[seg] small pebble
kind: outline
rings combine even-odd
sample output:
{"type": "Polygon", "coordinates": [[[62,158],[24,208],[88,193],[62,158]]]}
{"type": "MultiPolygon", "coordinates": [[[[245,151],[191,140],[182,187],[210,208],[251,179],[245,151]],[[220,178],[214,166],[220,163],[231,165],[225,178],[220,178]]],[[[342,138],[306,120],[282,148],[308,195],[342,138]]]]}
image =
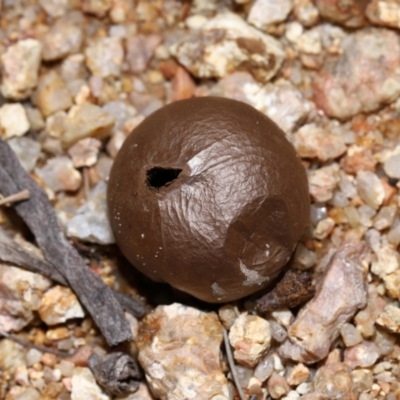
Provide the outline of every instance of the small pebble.
{"type": "Polygon", "coordinates": [[[69,110],[66,125],[66,129],[62,137],[63,145],[68,148],[75,143],[80,140],[88,137],[92,137],[100,139],[106,138],[111,134],[111,130],[114,124],[115,120],[110,114],[104,111],[99,107],[90,103],[84,103],[73,107],[69,110]]]}
{"type": "Polygon", "coordinates": [[[34,39],[19,40],[16,44],[11,45],[0,57],[0,62],[2,70],[2,78],[0,86],[1,94],[6,98],[14,100],[24,100],[29,96],[38,83],[38,74],[41,58],[42,44],[34,39]]]}
{"type": "Polygon", "coordinates": [[[362,342],[362,337],[360,333],[356,328],[355,326],[349,323],[345,323],[342,327],[340,331],[343,340],[347,348],[348,347],[354,346],[362,342]]]}
{"type": "Polygon", "coordinates": [[[75,168],[88,167],[94,165],[97,161],[99,150],[101,146],[101,142],[97,139],[91,138],[86,138],[77,142],[72,146],[68,149],[68,153],[72,159],[73,164],[75,168]]]}
{"type": "Polygon", "coordinates": [[[269,350],[271,339],[271,329],[268,321],[255,315],[250,315],[243,313],[236,319],[229,332],[229,340],[231,345],[234,349],[234,358],[238,363],[247,367],[254,367],[265,353],[269,350]]]}
{"type": "Polygon", "coordinates": [[[29,131],[30,127],[29,121],[25,110],[23,106],[19,103],[5,104],[0,107],[0,134],[3,138],[8,139],[13,137],[17,137],[22,136],[29,131]]]}
{"type": "Polygon", "coordinates": [[[32,101],[39,109],[43,115],[47,117],[56,112],[69,109],[73,103],[71,95],[64,81],[58,72],[51,70],[40,76],[38,85],[32,97],[32,101]]]}
{"type": "MultiPolygon", "coordinates": [[[[84,312],[74,293],[68,288],[60,286],[55,286],[46,292],[43,297],[41,305],[38,311],[41,319],[48,325],[55,325],[66,321],[73,318],[81,318],[84,316],[84,312]]],[[[64,332],[60,338],[57,333],[57,340],[62,339],[66,337],[64,332]]]]}
{"type": "Polygon", "coordinates": [[[273,355],[272,354],[268,354],[267,356],[262,359],[261,360],[257,365],[254,372],[254,376],[262,382],[265,382],[271,375],[274,370],[274,364],[275,364],[273,355]]]}
{"type": "Polygon", "coordinates": [[[105,37],[107,38],[102,38],[90,44],[85,51],[86,63],[93,75],[98,76],[102,78],[106,78],[114,76],[119,76],[124,56],[124,52],[121,39],[114,37],[105,37]]]}
{"type": "Polygon", "coordinates": [[[43,354],[38,350],[34,348],[30,349],[29,349],[26,354],[26,358],[27,366],[30,367],[39,362],[40,362],[41,359],[43,354]]]}
{"type": "Polygon", "coordinates": [[[400,333],[400,308],[389,303],[379,315],[376,321],[377,324],[387,329],[392,332],[396,333],[400,333]]]}
{"type": "Polygon", "coordinates": [[[49,160],[46,165],[40,168],[36,168],[35,172],[51,190],[55,192],[64,191],[75,191],[79,189],[82,183],[82,178],[80,173],[74,167],[71,159],[66,156],[60,156],[49,160]]]}
{"type": "Polygon", "coordinates": [[[107,209],[106,194],[107,186],[104,181],[100,181],[95,188],[92,189],[86,202],[81,207],[77,209],[72,218],[66,223],[67,235],[70,237],[75,237],[88,242],[103,244],[111,244],[115,242],[114,238],[107,215],[107,209]]]}
{"type": "Polygon", "coordinates": [[[315,199],[316,202],[325,202],[329,200],[333,197],[333,193],[337,186],[339,182],[339,167],[336,163],[310,172],[308,176],[309,178],[309,188],[311,196],[315,199]]]}
{"type": "Polygon", "coordinates": [[[356,183],[358,192],[363,201],[372,208],[377,209],[382,203],[385,197],[385,193],[383,185],[379,178],[373,172],[365,171],[360,171],[357,175],[356,183]]]}
{"type": "Polygon", "coordinates": [[[261,30],[266,30],[269,25],[280,22],[285,21],[291,10],[293,4],[291,0],[256,0],[252,5],[249,12],[247,20],[250,23],[261,30]]]}
{"type": "Polygon", "coordinates": [[[304,364],[300,363],[294,366],[290,371],[286,378],[289,385],[292,386],[297,386],[304,382],[306,382],[310,376],[310,371],[304,364]]]}
{"type": "Polygon", "coordinates": [[[274,372],[273,372],[269,379],[268,380],[267,385],[270,396],[274,399],[278,399],[289,393],[290,389],[290,388],[285,378],[274,372]]]}
{"type": "Polygon", "coordinates": [[[103,392],[99,386],[98,386],[92,373],[88,368],[76,367],[73,373],[71,383],[71,400],[81,400],[85,399],[98,400],[110,400],[110,397],[103,392]]]}
{"type": "Polygon", "coordinates": [[[370,341],[364,341],[354,346],[347,348],[344,353],[344,362],[352,369],[359,367],[364,368],[372,366],[377,360],[381,355],[380,350],[376,344],[370,341]]]}
{"type": "Polygon", "coordinates": [[[21,164],[27,172],[31,172],[35,167],[38,159],[40,155],[41,149],[40,144],[36,141],[28,137],[16,137],[9,140],[8,139],[8,143],[18,158],[21,164]]]}

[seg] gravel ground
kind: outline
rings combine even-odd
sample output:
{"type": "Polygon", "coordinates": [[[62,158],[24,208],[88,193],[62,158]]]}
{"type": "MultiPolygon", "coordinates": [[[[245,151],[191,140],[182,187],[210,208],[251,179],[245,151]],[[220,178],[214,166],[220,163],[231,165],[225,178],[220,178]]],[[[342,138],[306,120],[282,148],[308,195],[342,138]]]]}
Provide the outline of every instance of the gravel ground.
{"type": "MultiPolygon", "coordinates": [[[[65,233],[92,269],[108,285],[145,303],[147,312],[143,320],[127,315],[134,340],[111,350],[88,314],[71,290],[10,263],[0,262],[0,353],[0,398],[8,400],[207,399],[363,399],[400,399],[400,302],[400,217],[398,211],[400,203],[400,3],[396,0],[191,0],[0,0],[0,135],[11,147],[24,167],[46,191],[65,233]],[[153,283],[134,271],[118,252],[106,215],[106,189],[110,168],[126,136],[150,114],[171,101],[210,95],[228,97],[248,103],[278,123],[298,151],[308,175],[311,201],[310,223],[295,252],[291,267],[311,272],[317,289],[315,296],[302,307],[255,314],[253,310],[257,296],[221,306],[203,304],[164,285],[153,283]],[[104,356],[116,350],[128,353],[142,366],[143,376],[136,392],[115,396],[106,392],[87,364],[92,353],[104,356]],[[9,333],[49,350],[22,345],[6,337],[9,333]],[[235,369],[230,368],[223,340],[232,347],[235,369]],[[53,350],[74,354],[66,358],[53,350]],[[239,387],[233,383],[236,371],[239,387]]],[[[0,207],[0,232],[40,258],[32,236],[7,207],[0,207]]]]}

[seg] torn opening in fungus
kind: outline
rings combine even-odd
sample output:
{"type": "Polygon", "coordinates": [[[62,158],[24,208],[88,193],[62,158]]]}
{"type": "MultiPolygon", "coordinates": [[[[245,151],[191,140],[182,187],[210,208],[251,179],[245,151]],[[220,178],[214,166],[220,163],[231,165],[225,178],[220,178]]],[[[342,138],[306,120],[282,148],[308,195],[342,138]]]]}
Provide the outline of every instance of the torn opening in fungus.
{"type": "Polygon", "coordinates": [[[146,184],[150,187],[152,187],[156,189],[160,189],[161,187],[168,186],[173,180],[177,179],[182,170],[173,168],[154,167],[146,171],[147,180],[146,178],[146,184]]]}

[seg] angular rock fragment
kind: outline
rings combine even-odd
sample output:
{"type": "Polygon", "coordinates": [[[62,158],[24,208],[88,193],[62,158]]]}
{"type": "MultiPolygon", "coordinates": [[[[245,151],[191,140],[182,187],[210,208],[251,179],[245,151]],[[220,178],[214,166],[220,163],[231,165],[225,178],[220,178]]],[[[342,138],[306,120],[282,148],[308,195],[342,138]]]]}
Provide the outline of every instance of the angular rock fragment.
{"type": "Polygon", "coordinates": [[[343,340],[346,346],[347,347],[351,347],[356,345],[362,342],[362,337],[360,333],[355,326],[349,323],[345,323],[342,327],[340,331],[343,340]]]}
{"type": "Polygon", "coordinates": [[[303,31],[303,27],[298,23],[294,22],[289,24],[285,35],[288,40],[294,45],[295,49],[304,54],[313,55],[318,55],[322,53],[323,49],[323,44],[322,40],[323,34],[323,30],[319,27],[314,28],[309,30],[303,31]]]}
{"type": "Polygon", "coordinates": [[[305,27],[309,27],[314,25],[318,22],[319,18],[319,12],[317,8],[314,4],[312,0],[294,0],[293,12],[298,21],[305,27]]]}
{"type": "Polygon", "coordinates": [[[391,178],[400,179],[400,146],[396,146],[393,150],[389,150],[385,155],[383,161],[383,167],[386,174],[391,178]]]}
{"type": "Polygon", "coordinates": [[[75,214],[67,223],[67,235],[70,237],[75,237],[92,243],[107,244],[111,244],[115,242],[111,229],[107,214],[106,190],[107,186],[104,181],[100,181],[96,187],[91,192],[87,201],[77,210],[75,214]]]}
{"type": "Polygon", "coordinates": [[[44,36],[42,40],[43,47],[42,56],[45,61],[53,61],[58,60],[67,56],[70,54],[77,53],[80,49],[83,39],[83,33],[80,27],[73,24],[73,21],[66,19],[61,19],[56,22],[44,36]]]}
{"type": "Polygon", "coordinates": [[[285,21],[291,10],[293,5],[291,0],[256,0],[253,4],[249,12],[247,20],[250,23],[261,30],[266,30],[270,25],[281,22],[285,21]]]}
{"type": "Polygon", "coordinates": [[[330,263],[319,285],[315,296],[299,313],[294,323],[289,327],[288,334],[289,339],[281,346],[280,351],[281,356],[305,363],[312,363],[320,360],[328,354],[331,345],[338,336],[341,328],[355,313],[358,309],[364,307],[367,301],[367,295],[365,279],[365,273],[363,269],[362,260],[366,254],[366,245],[347,243],[336,254],[330,263]]]}
{"type": "Polygon", "coordinates": [[[99,386],[98,386],[92,373],[88,368],[76,367],[73,372],[71,386],[71,400],[80,400],[84,399],[99,400],[110,400],[110,397],[103,392],[99,386]]]}
{"type": "Polygon", "coordinates": [[[314,83],[314,95],[316,103],[327,115],[340,119],[346,119],[360,113],[373,111],[385,104],[396,100],[400,94],[400,36],[394,32],[386,29],[369,28],[360,30],[344,39],[341,46],[342,50],[340,56],[327,58],[323,68],[314,83]]]}
{"type": "Polygon", "coordinates": [[[286,395],[290,390],[290,388],[285,378],[274,371],[271,376],[268,380],[267,385],[270,396],[274,399],[278,399],[286,395]]]}
{"type": "Polygon", "coordinates": [[[97,139],[93,138],[86,138],[79,141],[69,148],[68,153],[71,156],[73,164],[75,168],[86,167],[94,165],[97,161],[99,150],[101,146],[101,142],[97,139]]]}
{"type": "Polygon", "coordinates": [[[318,202],[324,202],[329,200],[333,197],[333,193],[336,188],[338,184],[340,179],[339,174],[339,167],[336,163],[310,172],[308,175],[309,183],[309,188],[311,196],[318,202]]]}
{"type": "Polygon", "coordinates": [[[41,168],[37,168],[36,171],[37,175],[42,179],[49,188],[55,192],[62,191],[77,191],[81,185],[82,181],[81,173],[73,167],[73,164],[70,158],[66,156],[59,156],[48,161],[46,165],[41,168]]]}
{"type": "Polygon", "coordinates": [[[63,135],[62,138],[63,145],[67,148],[81,139],[89,137],[94,137],[100,139],[106,138],[111,134],[111,130],[114,124],[115,120],[111,115],[103,110],[99,106],[89,103],[82,103],[82,104],[74,106],[70,109],[66,123],[66,130],[63,135]]]}
{"type": "Polygon", "coordinates": [[[34,318],[34,312],[37,311],[41,304],[41,298],[44,292],[51,286],[51,282],[46,278],[39,274],[34,273],[12,266],[5,265],[0,263],[0,329],[4,331],[18,331],[30,323],[34,318]]]}
{"type": "Polygon", "coordinates": [[[71,95],[64,81],[61,77],[59,73],[54,70],[50,70],[40,76],[38,86],[32,97],[32,101],[40,110],[43,115],[47,117],[56,112],[69,109],[73,104],[71,95]]]}
{"type": "Polygon", "coordinates": [[[171,51],[182,65],[194,75],[200,78],[221,78],[238,69],[245,68],[259,81],[266,82],[276,74],[282,63],[284,54],[281,44],[274,38],[261,32],[248,24],[239,16],[230,12],[225,12],[219,14],[203,25],[200,31],[192,32],[181,41],[171,46],[171,51]]]}
{"type": "Polygon", "coordinates": [[[39,0],[40,5],[48,15],[55,18],[63,16],[67,10],[69,8],[70,4],[69,0],[39,0]]]}
{"type": "Polygon", "coordinates": [[[364,25],[366,21],[364,14],[368,1],[362,0],[350,0],[346,1],[336,0],[316,0],[315,3],[320,13],[323,17],[347,27],[360,27],[364,25]]]}
{"type": "Polygon", "coordinates": [[[318,369],[315,377],[312,383],[312,388],[311,392],[302,397],[303,400],[356,400],[357,397],[354,391],[350,368],[344,363],[337,362],[337,363],[328,364],[318,369]]]}
{"type": "Polygon", "coordinates": [[[379,276],[380,278],[384,279],[386,275],[388,275],[394,272],[399,269],[400,262],[400,258],[399,254],[395,248],[389,244],[385,244],[378,250],[377,254],[377,258],[372,261],[371,266],[371,272],[379,276]]]}
{"type": "Polygon", "coordinates": [[[100,18],[104,17],[107,14],[111,7],[113,2],[112,0],[83,0],[81,3],[82,10],[87,13],[92,14],[100,18]]]}
{"type": "Polygon", "coordinates": [[[32,39],[25,39],[18,42],[8,48],[6,52],[1,55],[0,60],[2,78],[0,88],[1,94],[6,98],[14,100],[22,100],[28,97],[37,84],[38,80],[38,74],[41,58],[42,45],[39,41],[32,39]]]}
{"type": "Polygon", "coordinates": [[[162,40],[162,37],[159,35],[154,34],[146,36],[140,35],[136,35],[127,39],[126,45],[126,49],[127,53],[126,57],[130,70],[135,73],[139,73],[145,71],[149,63],[153,57],[155,50],[162,40]]]}
{"type": "Polygon", "coordinates": [[[381,351],[375,343],[370,341],[362,341],[362,342],[352,347],[345,348],[344,357],[344,361],[352,370],[358,367],[365,368],[373,366],[377,360],[381,355],[381,351]]]}
{"type": "Polygon", "coordinates": [[[26,112],[23,106],[19,103],[15,103],[11,104],[5,104],[0,107],[0,136],[2,136],[6,139],[22,136],[28,131],[30,127],[26,112]]]}
{"type": "Polygon", "coordinates": [[[361,171],[369,171],[374,172],[377,162],[371,150],[371,149],[356,145],[352,145],[348,147],[346,155],[341,159],[340,163],[342,168],[346,173],[351,174],[356,174],[361,171]]]}
{"type": "Polygon", "coordinates": [[[76,296],[68,287],[56,286],[48,290],[44,295],[43,294],[41,305],[38,311],[40,318],[48,325],[54,325],[62,323],[70,319],[84,317],[84,312],[76,296]]]}
{"type": "Polygon", "coordinates": [[[93,75],[106,78],[120,75],[124,54],[121,39],[114,37],[104,37],[93,42],[85,48],[86,63],[93,75]]]}
{"type": "Polygon", "coordinates": [[[300,156],[306,158],[317,158],[322,161],[334,159],[342,155],[346,150],[346,146],[343,137],[326,131],[322,128],[313,123],[302,126],[294,135],[293,143],[300,156]]]}
{"type": "Polygon", "coordinates": [[[307,381],[310,375],[310,371],[304,364],[300,363],[295,365],[292,369],[289,369],[289,372],[287,376],[287,381],[289,385],[293,386],[297,386],[302,383],[307,381]]]}
{"type": "Polygon", "coordinates": [[[388,27],[400,29],[400,3],[396,0],[371,0],[366,9],[366,15],[369,20],[374,24],[388,27]]]}
{"type": "Polygon", "coordinates": [[[368,285],[368,300],[367,307],[358,312],[354,319],[357,327],[361,334],[365,338],[369,338],[373,336],[376,330],[375,327],[375,323],[379,315],[384,309],[386,305],[386,301],[381,297],[379,297],[375,285],[368,285]]]}
{"type": "Polygon", "coordinates": [[[357,175],[356,182],[358,193],[364,202],[369,206],[375,209],[379,208],[383,201],[385,196],[385,190],[383,185],[381,181],[375,173],[368,171],[360,171],[357,175]]]}
{"type": "Polygon", "coordinates": [[[179,399],[186,399],[207,400],[212,399],[225,400],[229,398],[227,381],[221,369],[219,353],[223,335],[222,327],[216,314],[202,312],[196,309],[175,303],[169,306],[159,306],[143,320],[136,342],[139,352],[139,361],[145,372],[147,381],[156,397],[165,400],[174,398],[179,399]]]}
{"type": "Polygon", "coordinates": [[[377,320],[377,324],[387,329],[392,332],[396,333],[400,333],[400,308],[392,304],[388,304],[380,314],[377,320]]]}
{"type": "Polygon", "coordinates": [[[38,159],[40,154],[41,149],[40,144],[36,141],[28,137],[17,137],[9,140],[8,143],[18,158],[24,169],[30,172],[35,168],[38,159]]]}
{"type": "Polygon", "coordinates": [[[273,83],[263,85],[258,82],[247,72],[234,72],[221,79],[213,89],[211,94],[235,99],[249,104],[272,119],[285,133],[289,134],[306,121],[310,113],[315,107],[311,102],[305,99],[299,90],[288,81],[280,79],[273,83]]]}
{"type": "Polygon", "coordinates": [[[247,367],[254,367],[259,361],[265,352],[269,349],[271,341],[271,329],[268,321],[255,315],[248,315],[245,313],[239,316],[235,321],[229,332],[229,340],[231,345],[234,349],[234,357],[237,362],[247,367]]]}
{"type": "Polygon", "coordinates": [[[250,85],[244,86],[243,91],[250,104],[273,120],[284,132],[289,134],[305,122],[310,113],[315,107],[312,103],[305,99],[299,90],[286,80],[281,79],[276,82],[261,87],[258,85],[250,85]]]}

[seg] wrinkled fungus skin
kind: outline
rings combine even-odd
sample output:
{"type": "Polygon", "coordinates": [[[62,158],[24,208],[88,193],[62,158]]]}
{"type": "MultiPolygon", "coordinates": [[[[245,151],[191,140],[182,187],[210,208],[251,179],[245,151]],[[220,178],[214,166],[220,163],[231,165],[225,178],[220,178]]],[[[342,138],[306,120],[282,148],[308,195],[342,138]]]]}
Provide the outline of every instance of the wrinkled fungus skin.
{"type": "Polygon", "coordinates": [[[121,251],[135,267],[154,280],[165,282],[204,301],[216,303],[231,301],[251,294],[266,286],[285,266],[308,222],[309,210],[309,197],[306,173],[295,150],[278,126],[264,115],[245,103],[223,98],[207,97],[175,102],[153,113],[134,130],[124,143],[113,165],[108,186],[108,206],[111,225],[121,251]]]}

